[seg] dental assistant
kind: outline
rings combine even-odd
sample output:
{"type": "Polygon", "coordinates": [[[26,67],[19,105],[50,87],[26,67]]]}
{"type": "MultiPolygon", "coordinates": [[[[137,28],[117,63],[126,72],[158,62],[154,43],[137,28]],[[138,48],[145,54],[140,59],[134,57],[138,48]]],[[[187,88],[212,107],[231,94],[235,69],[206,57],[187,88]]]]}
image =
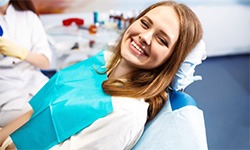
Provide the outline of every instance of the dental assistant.
{"type": "Polygon", "coordinates": [[[0,0],[0,24],[4,32],[2,37],[0,37],[0,127],[2,127],[31,109],[28,103],[29,101],[48,80],[48,79],[45,75],[41,73],[40,69],[47,69],[51,66],[52,54],[42,23],[37,14],[31,0],[0,0]]]}

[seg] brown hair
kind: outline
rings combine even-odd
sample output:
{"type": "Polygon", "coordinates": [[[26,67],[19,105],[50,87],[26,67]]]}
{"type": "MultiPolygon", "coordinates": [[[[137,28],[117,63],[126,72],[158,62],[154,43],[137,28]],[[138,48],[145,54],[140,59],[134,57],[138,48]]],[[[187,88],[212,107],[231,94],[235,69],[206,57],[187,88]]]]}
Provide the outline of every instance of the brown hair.
{"type": "MultiPolygon", "coordinates": [[[[119,80],[109,79],[103,83],[103,90],[107,93],[114,96],[122,96],[138,98],[143,98],[149,103],[148,116],[148,121],[154,118],[163,106],[167,99],[167,95],[166,90],[170,85],[172,80],[180,65],[188,54],[202,38],[202,34],[203,32],[201,24],[198,18],[192,10],[185,5],[172,1],[162,1],[154,4],[144,10],[135,20],[138,20],[148,12],[153,9],[160,6],[166,6],[173,7],[179,17],[180,23],[180,30],[178,39],[175,44],[173,48],[173,52],[169,59],[160,66],[156,68],[149,70],[137,70],[130,73],[126,76],[127,81],[123,81],[119,80]],[[123,86],[116,86],[121,85],[123,86]]],[[[121,44],[121,39],[114,49],[114,55],[111,59],[110,63],[108,64],[107,71],[109,74],[115,68],[114,64],[118,64],[121,58],[120,50],[121,44]]]]}
{"type": "Polygon", "coordinates": [[[12,4],[15,9],[19,11],[22,11],[29,10],[33,12],[38,15],[38,14],[31,0],[10,0],[10,4],[12,4]]]}

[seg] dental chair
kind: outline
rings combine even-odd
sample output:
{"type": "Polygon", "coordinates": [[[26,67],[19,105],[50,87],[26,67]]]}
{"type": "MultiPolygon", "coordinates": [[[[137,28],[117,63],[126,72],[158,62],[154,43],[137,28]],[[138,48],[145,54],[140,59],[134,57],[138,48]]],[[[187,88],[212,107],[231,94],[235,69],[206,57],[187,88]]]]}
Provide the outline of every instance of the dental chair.
{"type": "Polygon", "coordinates": [[[171,87],[168,91],[169,91],[168,99],[165,105],[155,118],[147,123],[144,129],[144,131],[141,137],[137,143],[133,148],[133,150],[207,150],[207,143],[205,125],[204,120],[203,111],[199,109],[195,100],[188,93],[184,92],[184,89],[193,82],[197,80],[201,80],[201,76],[194,76],[195,68],[197,65],[201,64],[206,57],[205,50],[205,45],[204,41],[199,42],[196,47],[196,48],[189,54],[180,67],[173,80],[171,87]]]}
{"type": "Polygon", "coordinates": [[[176,91],[172,90],[169,95],[169,99],[167,103],[155,118],[146,124],[143,134],[138,142],[132,150],[203,150],[207,149],[207,144],[205,127],[203,119],[203,115],[202,111],[198,108],[195,100],[188,94],[184,92],[180,91],[176,91]]]}

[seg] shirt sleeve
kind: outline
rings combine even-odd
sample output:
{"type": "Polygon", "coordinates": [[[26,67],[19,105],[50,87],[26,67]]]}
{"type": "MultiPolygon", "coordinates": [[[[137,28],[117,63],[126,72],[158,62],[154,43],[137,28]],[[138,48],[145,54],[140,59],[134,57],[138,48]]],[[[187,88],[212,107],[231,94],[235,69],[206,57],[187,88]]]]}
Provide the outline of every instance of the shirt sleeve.
{"type": "Polygon", "coordinates": [[[31,38],[33,45],[31,51],[33,51],[44,55],[44,57],[45,55],[51,64],[52,62],[52,53],[47,36],[46,32],[45,31],[44,27],[40,19],[37,15],[32,12],[28,11],[29,21],[31,26],[32,34],[31,38]]]}

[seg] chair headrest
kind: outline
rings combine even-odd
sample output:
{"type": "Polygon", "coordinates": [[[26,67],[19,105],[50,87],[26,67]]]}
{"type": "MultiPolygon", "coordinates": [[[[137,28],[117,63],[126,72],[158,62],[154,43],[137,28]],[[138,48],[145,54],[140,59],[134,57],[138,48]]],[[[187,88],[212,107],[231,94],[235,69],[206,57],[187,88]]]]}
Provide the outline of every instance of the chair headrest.
{"type": "Polygon", "coordinates": [[[184,92],[178,91],[174,91],[174,90],[170,92],[169,93],[169,98],[172,110],[173,111],[178,109],[189,105],[196,106],[197,106],[197,104],[195,100],[188,94],[184,92]]]}

